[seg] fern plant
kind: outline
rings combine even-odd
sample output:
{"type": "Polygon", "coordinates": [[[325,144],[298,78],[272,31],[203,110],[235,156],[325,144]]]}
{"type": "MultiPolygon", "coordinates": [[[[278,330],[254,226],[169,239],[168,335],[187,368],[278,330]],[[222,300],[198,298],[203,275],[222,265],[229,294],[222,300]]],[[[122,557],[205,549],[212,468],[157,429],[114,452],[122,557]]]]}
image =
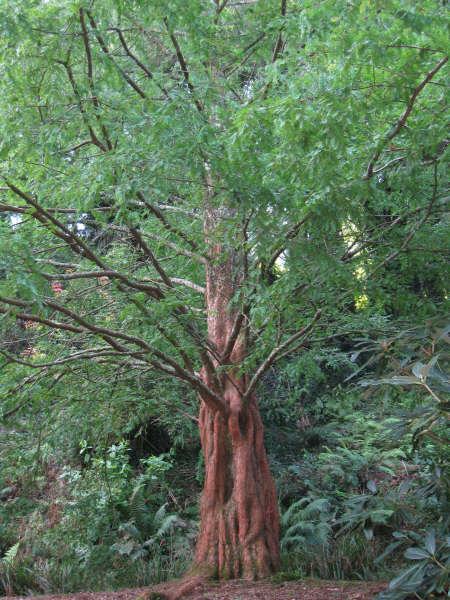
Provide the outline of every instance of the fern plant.
{"type": "Polygon", "coordinates": [[[281,511],[280,524],[281,531],[280,544],[282,550],[301,550],[307,546],[322,545],[327,545],[329,536],[331,532],[334,515],[330,511],[330,507],[328,499],[324,498],[311,499],[310,497],[305,497],[295,502],[284,512],[281,511]]]}
{"type": "Polygon", "coordinates": [[[119,527],[118,531],[121,540],[111,547],[120,554],[129,556],[132,561],[148,558],[151,552],[151,548],[158,544],[164,545],[166,534],[172,534],[176,528],[186,528],[186,523],[175,514],[167,514],[167,502],[154,511],[148,505],[149,492],[146,486],[140,481],[135,487],[129,500],[128,515],[129,519],[119,527]]]}
{"type": "Polygon", "coordinates": [[[0,560],[0,564],[2,567],[7,569],[13,566],[17,557],[20,545],[20,541],[19,541],[8,549],[5,554],[0,560]]]}
{"type": "Polygon", "coordinates": [[[12,581],[13,577],[13,572],[16,562],[20,545],[20,542],[18,542],[12,546],[8,549],[4,555],[0,560],[0,592],[2,590],[8,594],[13,593],[12,581]]]}

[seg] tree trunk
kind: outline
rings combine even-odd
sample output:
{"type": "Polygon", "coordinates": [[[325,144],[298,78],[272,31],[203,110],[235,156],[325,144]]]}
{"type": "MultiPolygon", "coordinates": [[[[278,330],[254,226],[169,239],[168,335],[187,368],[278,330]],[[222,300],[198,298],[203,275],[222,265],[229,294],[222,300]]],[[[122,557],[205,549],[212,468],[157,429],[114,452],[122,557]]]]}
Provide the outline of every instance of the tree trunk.
{"type": "Polygon", "coordinates": [[[194,570],[223,579],[230,578],[260,579],[271,575],[277,568],[279,563],[277,498],[273,481],[269,471],[263,441],[263,428],[254,396],[245,408],[238,403],[239,397],[235,389],[231,386],[226,392],[230,405],[234,405],[227,419],[218,412],[214,412],[203,402],[201,407],[199,424],[206,471],[204,488],[201,503],[201,525],[194,565],[194,570]]]}
{"type": "MultiPolygon", "coordinates": [[[[244,278],[246,257],[236,249],[223,246],[209,239],[211,261],[206,272],[206,304],[208,316],[208,337],[214,350],[210,363],[204,360],[202,375],[204,383],[222,398],[226,410],[222,412],[208,403],[206,398],[201,400],[199,424],[205,467],[205,480],[201,503],[201,523],[193,571],[223,579],[232,578],[259,579],[270,575],[279,567],[279,550],[278,533],[279,517],[276,491],[268,466],[263,440],[263,427],[259,413],[256,394],[252,394],[245,402],[243,398],[249,378],[237,372],[247,354],[247,336],[242,331],[235,337],[236,323],[242,315],[233,305],[233,299],[244,278]]],[[[208,239],[219,221],[217,211],[208,205],[206,210],[205,229],[208,239]]]]}

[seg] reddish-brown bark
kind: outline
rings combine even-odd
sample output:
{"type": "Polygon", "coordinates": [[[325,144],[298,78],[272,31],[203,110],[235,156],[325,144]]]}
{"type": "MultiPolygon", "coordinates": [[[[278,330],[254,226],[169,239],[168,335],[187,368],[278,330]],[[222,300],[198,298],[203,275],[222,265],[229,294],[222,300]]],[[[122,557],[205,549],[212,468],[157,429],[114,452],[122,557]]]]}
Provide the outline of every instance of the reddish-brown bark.
{"type": "MultiPolygon", "coordinates": [[[[252,394],[243,401],[249,377],[237,373],[247,353],[246,336],[242,331],[236,336],[236,323],[240,313],[231,303],[242,282],[244,275],[243,259],[238,250],[223,247],[210,241],[211,262],[207,268],[206,281],[206,303],[208,315],[208,336],[215,353],[203,363],[202,377],[205,384],[223,399],[224,410],[219,410],[205,398],[201,399],[199,426],[205,465],[205,480],[201,503],[201,523],[193,571],[223,579],[234,578],[256,579],[266,577],[277,569],[279,562],[278,530],[279,518],[276,491],[268,466],[263,441],[263,427],[259,413],[256,395],[252,394]]],[[[210,207],[206,214],[205,227],[208,237],[213,231],[217,215],[210,207]]]]}
{"type": "Polygon", "coordinates": [[[205,462],[205,481],[201,504],[201,527],[197,546],[194,568],[204,573],[224,579],[231,578],[257,579],[266,577],[275,571],[279,562],[278,533],[278,510],[275,489],[268,467],[263,442],[263,429],[254,396],[245,408],[236,401],[236,391],[229,388],[226,392],[227,399],[233,407],[228,417],[224,418],[219,412],[213,413],[204,402],[200,412],[200,432],[205,462]]]}

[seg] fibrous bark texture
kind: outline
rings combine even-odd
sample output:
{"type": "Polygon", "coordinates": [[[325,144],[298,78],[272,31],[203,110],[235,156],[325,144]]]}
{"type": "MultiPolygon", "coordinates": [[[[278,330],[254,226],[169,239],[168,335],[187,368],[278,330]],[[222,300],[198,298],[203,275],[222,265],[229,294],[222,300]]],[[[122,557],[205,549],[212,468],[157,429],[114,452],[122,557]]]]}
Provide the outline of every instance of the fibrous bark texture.
{"type": "Polygon", "coordinates": [[[205,462],[205,481],[201,504],[201,526],[194,565],[197,569],[220,578],[235,578],[256,579],[266,577],[276,570],[279,561],[278,538],[278,510],[275,489],[268,467],[263,442],[263,428],[258,412],[256,397],[252,398],[246,407],[238,406],[235,389],[227,389],[228,399],[234,406],[228,417],[224,418],[219,412],[212,412],[203,402],[200,413],[200,431],[205,462]]]}
{"type": "Polygon", "coordinates": [[[278,530],[279,520],[276,491],[268,466],[263,441],[263,427],[259,413],[256,394],[244,398],[249,378],[238,372],[247,353],[245,325],[240,326],[238,336],[236,324],[244,321],[237,307],[233,306],[233,299],[242,283],[245,267],[242,256],[235,248],[224,248],[213,241],[217,212],[210,208],[206,210],[205,229],[210,239],[211,259],[206,276],[206,303],[208,314],[208,336],[215,353],[204,364],[202,374],[204,383],[223,400],[224,410],[219,410],[205,399],[201,399],[199,426],[205,465],[205,480],[201,503],[201,524],[193,570],[223,579],[234,578],[256,579],[266,577],[277,569],[279,562],[278,530]]]}

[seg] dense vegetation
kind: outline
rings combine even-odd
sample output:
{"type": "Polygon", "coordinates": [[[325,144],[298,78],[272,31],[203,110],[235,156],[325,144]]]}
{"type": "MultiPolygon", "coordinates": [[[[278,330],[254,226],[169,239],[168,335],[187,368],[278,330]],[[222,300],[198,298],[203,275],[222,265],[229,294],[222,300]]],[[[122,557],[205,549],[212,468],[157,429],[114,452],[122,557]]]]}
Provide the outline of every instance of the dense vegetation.
{"type": "Polygon", "coordinates": [[[449,512],[450,498],[448,427],[448,210],[448,118],[446,114],[447,13],[446,2],[401,0],[211,2],[106,0],[0,1],[0,178],[0,593],[24,593],[138,586],[182,575],[194,559],[205,560],[219,577],[275,574],[280,578],[392,579],[385,599],[424,598],[447,591],[450,562],[449,512]],[[276,527],[260,516],[273,510],[263,447],[258,441],[259,414],[264,425],[264,444],[278,495],[281,559],[274,538],[276,527]],[[256,531],[257,545],[249,545],[245,529],[256,531]],[[245,483],[250,493],[234,512],[245,483]],[[209,524],[221,521],[217,540],[209,524]]]}

